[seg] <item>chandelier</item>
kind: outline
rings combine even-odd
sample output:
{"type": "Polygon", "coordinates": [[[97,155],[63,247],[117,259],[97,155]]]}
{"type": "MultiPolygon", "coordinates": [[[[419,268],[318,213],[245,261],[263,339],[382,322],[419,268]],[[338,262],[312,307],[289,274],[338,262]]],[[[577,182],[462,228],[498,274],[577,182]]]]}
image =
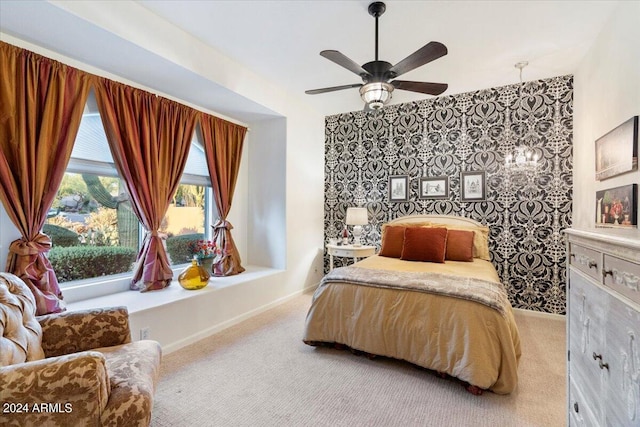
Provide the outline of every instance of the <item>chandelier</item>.
{"type": "MultiPolygon", "coordinates": [[[[533,173],[537,170],[538,154],[533,151],[535,150],[525,145],[524,131],[525,127],[524,120],[520,128],[522,132],[522,137],[516,141],[513,151],[505,156],[505,167],[508,173],[519,173],[523,172],[528,173],[533,173]]],[[[523,107],[522,90],[523,86],[522,71],[528,64],[527,60],[515,64],[515,67],[519,69],[520,79],[518,110],[518,114],[516,117],[523,117],[523,107]]]]}
{"type": "Polygon", "coordinates": [[[532,149],[521,147],[516,147],[512,153],[508,154],[505,158],[505,166],[507,170],[515,172],[520,171],[527,171],[534,172],[537,168],[538,155],[534,153],[532,149]]]}

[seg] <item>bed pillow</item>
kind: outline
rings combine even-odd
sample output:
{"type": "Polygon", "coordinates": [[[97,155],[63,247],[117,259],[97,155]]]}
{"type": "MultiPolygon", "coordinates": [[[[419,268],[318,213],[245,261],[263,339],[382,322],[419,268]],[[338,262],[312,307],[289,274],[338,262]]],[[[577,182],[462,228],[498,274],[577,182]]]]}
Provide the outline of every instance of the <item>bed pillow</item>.
{"type": "Polygon", "coordinates": [[[474,257],[482,259],[487,261],[491,261],[490,253],[489,248],[489,228],[484,226],[448,226],[448,230],[470,230],[474,232],[474,257]]]}
{"type": "Polygon", "coordinates": [[[448,230],[447,236],[445,260],[470,262],[473,261],[474,237],[474,232],[470,230],[448,230]]]}
{"type": "Polygon", "coordinates": [[[378,255],[389,257],[400,258],[404,241],[404,229],[407,227],[417,227],[430,226],[433,224],[428,221],[418,221],[414,222],[394,222],[393,224],[387,223],[383,224],[381,230],[382,238],[381,249],[378,255]],[[391,228],[393,229],[387,238],[387,228],[391,228]]]}
{"type": "Polygon", "coordinates": [[[446,228],[449,230],[459,230],[472,231],[474,232],[473,255],[474,258],[479,258],[484,260],[491,261],[488,241],[489,237],[489,228],[485,226],[474,226],[470,225],[468,226],[460,225],[438,224],[434,223],[429,227],[446,228]]]}
{"type": "Polygon", "coordinates": [[[408,221],[402,222],[404,221],[398,221],[396,220],[392,223],[386,223],[382,225],[382,231],[384,231],[385,227],[395,226],[410,227],[424,227],[433,225],[434,223],[430,221],[416,221],[412,222],[408,221]]]}
{"type": "Polygon", "coordinates": [[[431,262],[444,263],[446,250],[447,232],[447,228],[406,227],[404,235],[404,242],[401,257],[402,260],[431,262]]]}
{"type": "Polygon", "coordinates": [[[405,226],[387,226],[383,228],[381,249],[378,255],[388,257],[399,258],[401,257],[404,241],[405,226]]]}
{"type": "Polygon", "coordinates": [[[433,223],[425,221],[421,221],[423,222],[402,222],[386,223],[382,224],[381,231],[382,236],[384,236],[385,231],[387,227],[427,227],[433,226],[433,223]]]}

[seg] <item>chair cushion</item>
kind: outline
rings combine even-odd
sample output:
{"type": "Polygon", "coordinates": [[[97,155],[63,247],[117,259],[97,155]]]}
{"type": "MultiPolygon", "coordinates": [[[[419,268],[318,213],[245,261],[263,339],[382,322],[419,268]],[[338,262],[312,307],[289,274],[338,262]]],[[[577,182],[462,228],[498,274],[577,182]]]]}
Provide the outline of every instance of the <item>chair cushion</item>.
{"type": "Polygon", "coordinates": [[[18,404],[22,411],[6,411],[0,414],[0,425],[15,426],[98,426],[101,415],[109,400],[109,379],[107,374],[105,357],[99,352],[88,351],[2,367],[0,375],[0,402],[18,404]]]}
{"type": "Polygon", "coordinates": [[[41,345],[42,329],[35,316],[36,310],[35,300],[28,286],[19,278],[13,274],[1,272],[0,277],[0,367],[20,363],[43,359],[44,355],[41,345]]]}

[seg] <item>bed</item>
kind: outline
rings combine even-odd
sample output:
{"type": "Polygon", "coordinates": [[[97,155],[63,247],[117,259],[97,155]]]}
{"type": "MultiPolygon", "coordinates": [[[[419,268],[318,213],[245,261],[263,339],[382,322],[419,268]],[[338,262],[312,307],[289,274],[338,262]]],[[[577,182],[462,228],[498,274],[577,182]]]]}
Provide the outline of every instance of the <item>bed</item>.
{"type": "Polygon", "coordinates": [[[312,346],[325,345],[346,346],[357,352],[399,359],[461,380],[470,392],[480,395],[484,389],[501,395],[513,392],[517,385],[517,369],[521,351],[518,331],[505,290],[489,258],[488,228],[471,219],[453,216],[421,215],[401,217],[384,225],[381,252],[352,265],[335,269],[325,276],[314,294],[307,316],[303,341],[312,346]],[[446,253],[442,259],[442,244],[446,253]],[[428,253],[424,258],[420,251],[428,253]],[[430,258],[432,251],[436,259],[430,258]]]}

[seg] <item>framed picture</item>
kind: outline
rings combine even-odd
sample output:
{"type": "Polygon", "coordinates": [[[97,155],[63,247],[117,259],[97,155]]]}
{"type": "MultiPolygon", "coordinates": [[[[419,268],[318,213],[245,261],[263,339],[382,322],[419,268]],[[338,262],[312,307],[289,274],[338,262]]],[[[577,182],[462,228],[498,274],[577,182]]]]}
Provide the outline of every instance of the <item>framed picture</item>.
{"type": "Polygon", "coordinates": [[[638,116],[635,116],[598,139],[595,141],[596,157],[596,180],[602,180],[638,169],[638,116]]]}
{"type": "Polygon", "coordinates": [[[449,193],[448,176],[439,176],[437,177],[424,177],[420,178],[419,197],[421,199],[446,199],[449,197],[449,193]]]}
{"type": "Polygon", "coordinates": [[[399,202],[408,200],[408,175],[395,175],[389,177],[389,202],[399,202]]]}
{"type": "Polygon", "coordinates": [[[461,172],[461,201],[464,202],[483,201],[486,197],[485,185],[486,181],[486,176],[484,171],[468,171],[464,172],[461,172]]]}
{"type": "Polygon", "coordinates": [[[604,190],[596,192],[596,226],[601,227],[637,228],[637,210],[638,184],[630,184],[623,186],[604,190]]]}

